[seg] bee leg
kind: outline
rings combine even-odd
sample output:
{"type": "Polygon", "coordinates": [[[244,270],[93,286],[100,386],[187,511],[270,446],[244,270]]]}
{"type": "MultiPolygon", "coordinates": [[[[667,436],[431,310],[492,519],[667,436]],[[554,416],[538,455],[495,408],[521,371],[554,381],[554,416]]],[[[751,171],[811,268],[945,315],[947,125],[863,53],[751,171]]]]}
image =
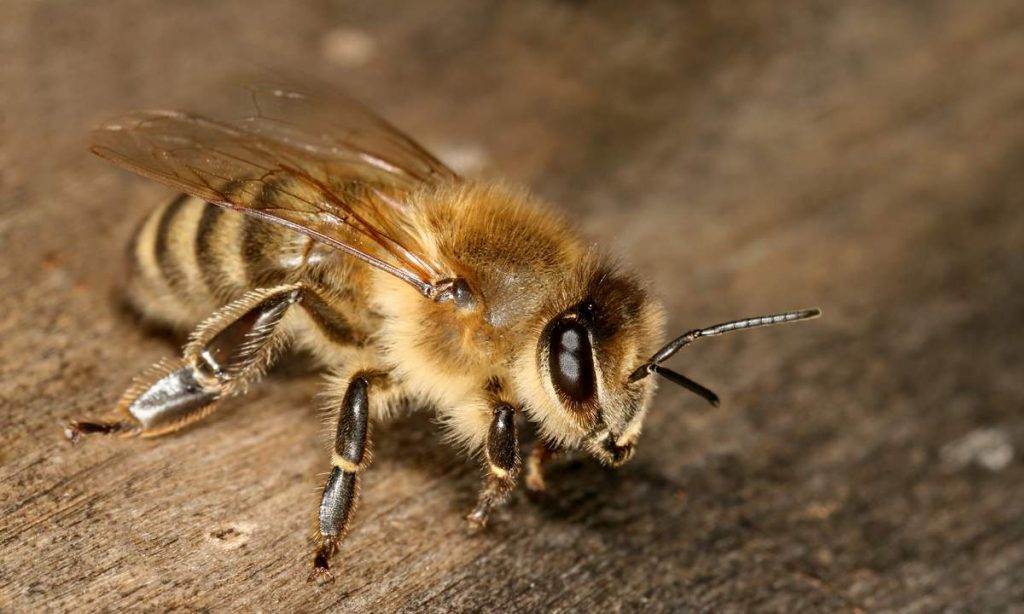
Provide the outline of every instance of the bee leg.
{"type": "Polygon", "coordinates": [[[243,392],[247,385],[262,375],[283,339],[277,332],[281,321],[289,307],[301,299],[304,289],[299,284],[253,291],[221,309],[198,326],[180,359],[161,361],[138,376],[119,403],[120,418],[108,421],[72,421],[65,427],[64,434],[73,444],[86,434],[116,434],[124,436],[154,436],[174,431],[211,413],[220,399],[243,392]]]}
{"type": "Polygon", "coordinates": [[[489,429],[485,451],[487,477],[476,506],[467,517],[471,528],[479,529],[485,526],[492,508],[505,502],[514,488],[521,463],[515,423],[515,411],[510,405],[502,403],[494,407],[492,421],[489,429]]]}
{"type": "Polygon", "coordinates": [[[359,474],[369,463],[367,448],[368,443],[369,387],[369,375],[358,373],[350,380],[340,407],[332,455],[332,470],[323,490],[318,517],[317,544],[308,580],[322,584],[334,579],[329,570],[331,556],[337,551],[339,543],[348,532],[358,494],[359,474]]]}
{"type": "Polygon", "coordinates": [[[546,487],[544,476],[544,465],[555,459],[559,453],[559,448],[553,444],[542,440],[537,442],[531,452],[526,464],[525,486],[529,491],[537,493],[543,492],[546,487]]]}
{"type": "Polygon", "coordinates": [[[171,431],[210,412],[220,394],[220,388],[216,381],[206,381],[196,369],[181,360],[163,360],[141,374],[125,394],[119,404],[119,409],[124,418],[106,421],[71,421],[65,426],[64,435],[71,443],[77,443],[83,435],[98,434],[128,436],[151,436],[171,431]]]}

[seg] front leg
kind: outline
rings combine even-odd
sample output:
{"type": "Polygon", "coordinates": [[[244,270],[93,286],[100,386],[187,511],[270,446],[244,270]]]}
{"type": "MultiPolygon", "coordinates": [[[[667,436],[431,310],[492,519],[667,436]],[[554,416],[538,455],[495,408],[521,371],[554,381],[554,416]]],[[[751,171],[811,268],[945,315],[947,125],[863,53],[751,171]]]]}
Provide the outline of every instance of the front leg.
{"type": "Polygon", "coordinates": [[[544,466],[556,458],[560,453],[560,449],[557,445],[542,440],[537,442],[528,459],[526,466],[525,485],[528,490],[535,493],[541,493],[546,489],[546,485],[544,477],[544,466]]]}
{"type": "Polygon", "coordinates": [[[486,524],[489,515],[492,508],[505,502],[514,488],[521,464],[515,422],[515,412],[512,406],[505,403],[500,403],[494,407],[485,449],[486,468],[487,476],[476,506],[467,518],[472,528],[483,528],[486,524]]]}

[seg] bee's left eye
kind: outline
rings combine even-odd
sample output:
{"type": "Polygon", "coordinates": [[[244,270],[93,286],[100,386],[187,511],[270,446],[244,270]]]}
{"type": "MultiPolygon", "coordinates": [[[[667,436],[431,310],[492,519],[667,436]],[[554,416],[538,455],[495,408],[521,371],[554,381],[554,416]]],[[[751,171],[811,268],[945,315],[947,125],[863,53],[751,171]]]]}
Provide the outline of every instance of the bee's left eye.
{"type": "Polygon", "coordinates": [[[573,404],[580,405],[591,402],[596,394],[593,354],[588,333],[584,325],[575,320],[564,319],[555,323],[551,331],[549,352],[549,368],[552,381],[557,392],[566,400],[573,404]]]}

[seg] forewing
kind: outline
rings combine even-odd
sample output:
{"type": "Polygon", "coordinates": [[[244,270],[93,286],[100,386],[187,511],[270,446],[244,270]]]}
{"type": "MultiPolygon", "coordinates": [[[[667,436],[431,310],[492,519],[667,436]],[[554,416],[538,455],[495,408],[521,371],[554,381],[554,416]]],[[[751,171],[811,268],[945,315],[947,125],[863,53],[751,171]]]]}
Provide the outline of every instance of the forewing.
{"type": "Polygon", "coordinates": [[[239,122],[248,130],[273,139],[296,144],[322,159],[349,159],[377,168],[390,174],[394,180],[432,183],[458,179],[457,175],[419,144],[358,102],[322,84],[313,92],[279,78],[264,78],[248,82],[244,87],[250,110],[239,122]]]}
{"type": "Polygon", "coordinates": [[[270,91],[255,88],[251,90],[254,113],[231,121],[217,121],[175,110],[132,113],[102,126],[93,133],[93,152],[119,165],[208,201],[292,229],[337,248],[409,282],[430,297],[439,271],[423,255],[413,236],[406,231],[407,195],[419,184],[456,180],[457,176],[419,146],[373,114],[357,106],[342,108],[333,135],[324,110],[304,95],[280,89],[270,91]]]}

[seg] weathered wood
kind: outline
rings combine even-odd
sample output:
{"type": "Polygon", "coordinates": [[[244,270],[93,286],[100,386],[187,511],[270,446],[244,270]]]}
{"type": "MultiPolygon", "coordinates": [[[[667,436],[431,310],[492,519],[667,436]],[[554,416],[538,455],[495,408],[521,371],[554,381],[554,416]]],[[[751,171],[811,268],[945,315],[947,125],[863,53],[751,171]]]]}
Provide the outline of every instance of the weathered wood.
{"type": "Polygon", "coordinates": [[[977,2],[488,3],[446,3],[5,3],[0,10],[0,510],[0,608],[2,612],[152,610],[273,611],[629,610],[1004,610],[1024,608],[1024,342],[1024,5],[1017,0],[977,2]],[[316,403],[318,377],[281,371],[247,399],[232,402],[199,427],[157,441],[87,441],[73,450],[59,437],[61,420],[108,408],[139,369],[176,350],[172,342],[141,330],[115,299],[123,245],[135,221],[168,192],[100,163],[84,152],[85,130],[98,119],[130,108],[196,102],[207,105],[254,62],[301,68],[363,97],[434,149],[471,171],[527,183],[580,219],[586,231],[644,270],[669,309],[672,332],[739,316],[820,304],[827,316],[816,323],[702,342],[672,360],[674,365],[720,392],[724,405],[715,411],[682,390],[662,389],[634,461],[616,473],[579,460],[555,466],[545,498],[516,497],[481,536],[468,535],[463,517],[475,501],[478,467],[441,443],[430,417],[419,413],[377,432],[375,455],[337,582],[320,590],[305,583],[317,492],[330,458],[316,403]]]}

